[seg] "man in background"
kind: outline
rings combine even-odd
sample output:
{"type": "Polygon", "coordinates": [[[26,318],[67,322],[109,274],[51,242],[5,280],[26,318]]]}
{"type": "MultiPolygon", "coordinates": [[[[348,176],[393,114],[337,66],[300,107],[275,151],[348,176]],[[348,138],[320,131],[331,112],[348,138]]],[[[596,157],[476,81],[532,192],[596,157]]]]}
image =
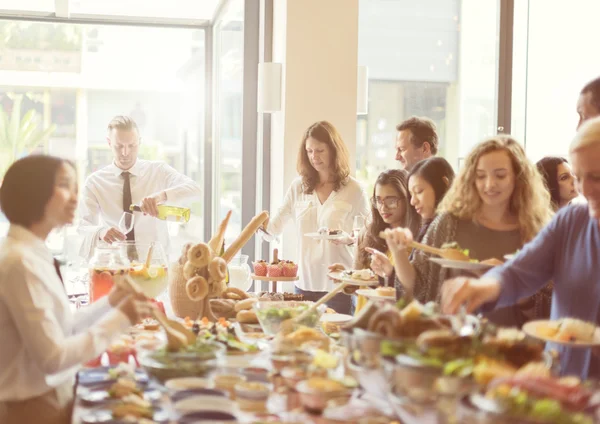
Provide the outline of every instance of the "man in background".
{"type": "Polygon", "coordinates": [[[587,120],[600,115],[600,76],[586,84],[581,91],[577,103],[577,111],[579,118],[577,129],[587,120]]]}
{"type": "Polygon", "coordinates": [[[436,125],[431,119],[424,117],[418,117],[414,116],[399,124],[396,128],[398,132],[395,145],[396,149],[396,155],[395,159],[399,162],[402,169],[408,171],[419,161],[436,155],[438,150],[438,137],[436,131],[436,125]]]}

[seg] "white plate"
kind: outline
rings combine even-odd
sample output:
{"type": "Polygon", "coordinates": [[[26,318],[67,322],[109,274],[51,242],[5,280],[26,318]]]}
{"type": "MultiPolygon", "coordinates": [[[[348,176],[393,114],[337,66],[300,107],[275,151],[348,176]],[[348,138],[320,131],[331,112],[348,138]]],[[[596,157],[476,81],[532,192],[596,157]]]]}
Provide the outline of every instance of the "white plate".
{"type": "Polygon", "coordinates": [[[347,282],[359,286],[377,286],[379,283],[378,277],[372,280],[368,280],[356,279],[348,277],[343,271],[339,271],[335,272],[331,272],[327,274],[330,279],[337,280],[344,282],[347,282]]]}
{"type": "Polygon", "coordinates": [[[569,346],[579,347],[583,348],[587,347],[600,346],[600,328],[596,328],[594,335],[594,340],[590,342],[574,341],[576,342],[568,342],[556,340],[539,334],[538,329],[543,326],[552,326],[555,322],[548,320],[537,320],[526,323],[521,329],[528,335],[539,340],[562,345],[569,346]]]}
{"type": "Polygon", "coordinates": [[[506,254],[508,255],[504,255],[504,259],[508,261],[513,259],[516,255],[517,254],[506,254]]]}
{"type": "Polygon", "coordinates": [[[452,269],[457,269],[475,271],[483,271],[488,270],[494,267],[494,265],[486,264],[478,262],[459,261],[440,258],[431,258],[430,256],[429,260],[445,268],[452,269]]]}
{"type": "Polygon", "coordinates": [[[353,318],[353,316],[345,314],[342,314],[335,313],[331,314],[323,314],[320,319],[321,322],[325,322],[337,324],[342,324],[351,321],[353,318]]]}
{"type": "Polygon", "coordinates": [[[363,296],[369,299],[378,300],[383,300],[392,302],[396,302],[396,297],[394,296],[382,296],[377,294],[376,290],[372,289],[360,289],[356,291],[356,294],[359,295],[363,296]]]}
{"type": "Polygon", "coordinates": [[[309,237],[316,240],[336,240],[341,239],[348,236],[343,230],[341,234],[331,235],[326,235],[320,234],[317,232],[313,232],[304,234],[304,236],[309,237]]]}

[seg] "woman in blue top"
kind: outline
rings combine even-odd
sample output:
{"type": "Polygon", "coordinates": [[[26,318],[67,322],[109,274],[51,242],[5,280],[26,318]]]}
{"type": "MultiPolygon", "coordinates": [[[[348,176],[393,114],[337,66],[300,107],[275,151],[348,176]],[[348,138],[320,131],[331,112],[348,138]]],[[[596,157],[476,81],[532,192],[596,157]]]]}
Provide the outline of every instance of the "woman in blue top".
{"type": "MultiPolygon", "coordinates": [[[[589,120],[581,126],[570,148],[570,156],[578,190],[587,200],[587,205],[575,205],[561,209],[547,227],[542,230],[515,258],[504,265],[490,271],[480,279],[459,278],[447,281],[442,290],[442,309],[448,313],[455,313],[463,303],[470,312],[485,304],[484,308],[497,308],[514,304],[520,299],[530,296],[542,287],[549,280],[554,280],[554,295],[552,305],[551,320],[570,317],[599,324],[600,298],[600,117],[589,120]]],[[[561,352],[561,374],[576,374],[582,377],[600,377],[600,357],[593,354],[590,349],[568,348],[552,345],[561,352]]]]}

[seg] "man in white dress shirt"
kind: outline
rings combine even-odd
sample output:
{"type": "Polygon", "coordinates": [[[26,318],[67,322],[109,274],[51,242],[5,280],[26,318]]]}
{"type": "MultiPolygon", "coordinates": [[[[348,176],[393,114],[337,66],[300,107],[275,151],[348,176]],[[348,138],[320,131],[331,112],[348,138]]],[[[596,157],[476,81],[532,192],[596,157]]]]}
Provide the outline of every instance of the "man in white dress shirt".
{"type": "Polygon", "coordinates": [[[158,214],[157,206],[164,203],[175,206],[187,201],[200,197],[201,189],[192,179],[178,172],[164,162],[139,159],[138,152],[141,140],[138,128],[134,120],[126,116],[117,116],[110,121],[108,127],[107,142],[113,153],[114,159],[113,163],[91,174],[87,179],[82,191],[80,210],[81,219],[78,230],[85,238],[81,252],[82,256],[89,257],[98,241],[109,243],[126,240],[133,240],[141,242],[160,242],[168,252],[169,238],[166,222],[155,218],[158,214]],[[125,235],[119,228],[118,224],[124,212],[128,212],[131,204],[139,205],[143,213],[135,212],[134,225],[132,230],[125,235]]]}

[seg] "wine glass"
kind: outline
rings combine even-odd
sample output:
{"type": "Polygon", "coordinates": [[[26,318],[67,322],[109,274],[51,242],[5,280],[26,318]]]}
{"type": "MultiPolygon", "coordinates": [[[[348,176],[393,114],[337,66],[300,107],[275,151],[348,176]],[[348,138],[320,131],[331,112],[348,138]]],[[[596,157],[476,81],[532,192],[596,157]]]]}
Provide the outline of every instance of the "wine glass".
{"type": "Polygon", "coordinates": [[[132,213],[128,212],[123,212],[118,225],[120,231],[125,235],[126,235],[130,232],[131,232],[134,226],[134,216],[132,213]]]}
{"type": "Polygon", "coordinates": [[[353,222],[353,235],[352,233],[353,238],[357,238],[360,232],[364,227],[365,223],[365,219],[362,215],[358,215],[354,217],[353,222]]]}

